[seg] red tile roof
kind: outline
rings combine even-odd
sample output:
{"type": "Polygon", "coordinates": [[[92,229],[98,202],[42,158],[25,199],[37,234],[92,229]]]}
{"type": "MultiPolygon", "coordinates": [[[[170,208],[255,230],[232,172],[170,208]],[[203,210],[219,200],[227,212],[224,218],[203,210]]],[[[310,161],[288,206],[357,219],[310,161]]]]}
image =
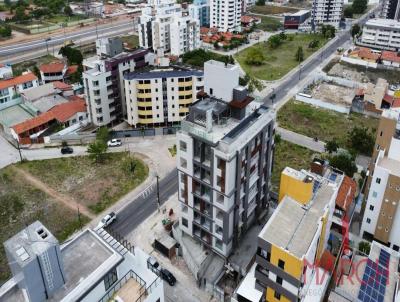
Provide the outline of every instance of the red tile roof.
{"type": "Polygon", "coordinates": [[[372,50],[371,49],[362,47],[358,52],[358,56],[363,59],[368,59],[377,61],[379,59],[380,55],[380,54],[372,52],[372,50]]]}
{"type": "Polygon", "coordinates": [[[66,75],[70,75],[78,71],[78,65],[73,65],[71,66],[70,66],[67,68],[66,75]]]}
{"type": "Polygon", "coordinates": [[[54,83],[53,81],[53,87],[57,89],[64,90],[62,91],[68,90],[72,90],[72,85],[59,81],[55,81],[54,83]]]}
{"type": "Polygon", "coordinates": [[[400,98],[394,98],[392,103],[392,107],[395,108],[396,108],[400,107],[400,98]]]}
{"type": "Polygon", "coordinates": [[[356,182],[348,176],[344,176],[344,178],[340,187],[338,193],[336,200],[336,205],[345,211],[347,211],[349,206],[350,206],[354,199],[356,190],[356,182]]]}
{"type": "Polygon", "coordinates": [[[325,249],[321,256],[320,260],[319,261],[318,266],[329,272],[333,272],[336,258],[335,257],[331,252],[325,249]]]}
{"type": "Polygon", "coordinates": [[[63,70],[66,66],[63,62],[51,62],[53,63],[45,64],[41,65],[39,68],[41,72],[46,73],[51,73],[62,72],[63,70]]]}
{"type": "Polygon", "coordinates": [[[382,51],[381,58],[383,60],[394,62],[396,62],[400,63],[400,53],[395,52],[391,51],[382,51]]]}
{"type": "Polygon", "coordinates": [[[383,100],[391,104],[393,101],[393,99],[394,97],[388,94],[385,94],[383,98],[383,100]]]}
{"type": "Polygon", "coordinates": [[[245,16],[241,16],[241,23],[247,24],[260,20],[260,18],[255,17],[246,15],[245,16]]]}
{"type": "Polygon", "coordinates": [[[10,79],[0,81],[0,89],[3,89],[21,84],[33,81],[38,79],[35,74],[31,73],[27,73],[10,79]]]}
{"type": "Polygon", "coordinates": [[[14,130],[18,135],[30,130],[36,128],[49,122],[53,120],[56,120],[60,122],[65,122],[75,114],[79,112],[86,112],[86,105],[85,100],[81,99],[79,100],[75,100],[65,103],[60,104],[54,107],[49,111],[39,115],[39,116],[35,117],[13,126],[14,130]]]}

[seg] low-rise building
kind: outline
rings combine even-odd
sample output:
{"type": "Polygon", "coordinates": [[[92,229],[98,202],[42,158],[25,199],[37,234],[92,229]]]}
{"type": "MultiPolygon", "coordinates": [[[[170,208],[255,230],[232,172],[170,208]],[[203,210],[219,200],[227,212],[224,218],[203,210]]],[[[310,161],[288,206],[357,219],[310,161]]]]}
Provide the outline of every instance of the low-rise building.
{"type": "Polygon", "coordinates": [[[8,103],[15,99],[20,97],[21,92],[32,87],[37,87],[39,84],[38,78],[32,72],[27,72],[19,76],[2,80],[0,80],[0,108],[7,106],[7,102],[8,103]]]}
{"type": "Polygon", "coordinates": [[[59,61],[61,62],[54,62],[47,64],[42,64],[39,68],[42,82],[45,84],[50,82],[57,81],[64,81],[64,78],[68,69],[68,65],[64,62],[59,61]]]}
{"type": "Polygon", "coordinates": [[[148,64],[147,57],[149,51],[144,49],[139,49],[133,52],[123,52],[111,57],[105,56],[101,48],[99,48],[100,53],[96,56],[84,60],[83,65],[84,69],[83,76],[84,92],[88,108],[90,119],[93,124],[97,126],[103,126],[115,123],[127,116],[125,100],[124,79],[124,75],[148,64]]]}
{"type": "Polygon", "coordinates": [[[0,64],[0,80],[11,78],[13,75],[12,66],[7,64],[0,64]]]}
{"type": "Polygon", "coordinates": [[[169,126],[177,124],[188,114],[190,105],[197,100],[197,93],[203,90],[203,72],[195,70],[177,70],[169,69],[167,70],[155,70],[148,72],[137,72],[128,74],[124,76],[125,84],[127,111],[127,123],[135,127],[150,127],[169,126]]]}
{"type": "Polygon", "coordinates": [[[400,50],[400,22],[395,20],[387,19],[369,19],[365,24],[363,28],[361,37],[357,43],[361,45],[366,46],[377,49],[387,50],[398,51],[400,50]]]}
{"type": "Polygon", "coordinates": [[[153,273],[157,270],[149,265],[147,260],[149,256],[140,249],[118,241],[102,228],[95,231],[87,229],[79,233],[65,243],[60,245],[58,241],[44,225],[37,221],[6,241],[4,245],[13,277],[0,288],[0,301],[37,302],[50,301],[66,302],[75,301],[89,302],[98,301],[108,301],[112,298],[122,301],[164,302],[163,282],[158,275],[153,273]]]}
{"type": "Polygon", "coordinates": [[[396,67],[400,67],[400,54],[399,52],[387,51],[382,51],[380,59],[383,65],[387,66],[396,67]]]}
{"type": "Polygon", "coordinates": [[[301,10],[297,12],[292,14],[286,15],[284,17],[284,28],[287,29],[299,29],[299,26],[305,22],[311,15],[311,14],[310,10],[301,10]]]}

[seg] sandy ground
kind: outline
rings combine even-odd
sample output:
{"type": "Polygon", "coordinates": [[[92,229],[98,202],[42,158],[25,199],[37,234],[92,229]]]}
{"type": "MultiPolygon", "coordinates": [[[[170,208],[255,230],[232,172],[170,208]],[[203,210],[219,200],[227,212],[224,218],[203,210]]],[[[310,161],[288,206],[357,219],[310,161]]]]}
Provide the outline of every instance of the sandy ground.
{"type": "Polygon", "coordinates": [[[312,97],[318,99],[334,104],[349,105],[353,104],[351,103],[355,93],[354,89],[336,85],[325,83],[321,83],[314,88],[312,92],[312,97]]]}

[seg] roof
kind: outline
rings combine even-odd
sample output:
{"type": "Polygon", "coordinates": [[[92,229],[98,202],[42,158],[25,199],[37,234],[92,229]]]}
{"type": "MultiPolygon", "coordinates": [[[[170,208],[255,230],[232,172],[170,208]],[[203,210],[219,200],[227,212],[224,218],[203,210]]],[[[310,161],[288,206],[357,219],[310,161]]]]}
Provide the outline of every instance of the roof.
{"type": "MultiPolygon", "coordinates": [[[[363,59],[378,60],[380,56],[380,54],[372,51],[371,49],[363,47],[362,47],[358,50],[358,57],[359,57],[363,59]]],[[[355,52],[356,54],[357,52],[357,51],[355,52]]]]}
{"type": "Polygon", "coordinates": [[[26,107],[20,104],[18,105],[14,105],[2,110],[0,110],[0,124],[1,124],[5,127],[9,128],[19,123],[21,123],[33,117],[33,112],[28,111],[26,107]]]}
{"type": "Polygon", "coordinates": [[[125,80],[144,79],[164,78],[179,77],[185,77],[192,76],[203,77],[204,74],[203,71],[193,70],[156,70],[154,71],[138,73],[138,72],[129,73],[123,77],[125,80]]]}
{"type": "Polygon", "coordinates": [[[395,52],[391,51],[382,51],[381,58],[383,60],[394,62],[396,62],[400,63],[400,53],[395,52]]]}
{"type": "Polygon", "coordinates": [[[34,74],[30,72],[10,79],[0,81],[0,89],[3,89],[21,84],[33,81],[38,79],[35,74],[34,74]]]}
{"type": "Polygon", "coordinates": [[[38,116],[25,121],[16,125],[12,127],[17,134],[21,134],[25,132],[40,126],[49,122],[53,120],[57,120],[60,122],[65,122],[71,117],[78,112],[86,112],[86,104],[84,100],[75,100],[77,101],[72,101],[65,103],[57,105],[48,111],[38,116]]]}
{"type": "Polygon", "coordinates": [[[70,66],[67,68],[66,75],[70,75],[78,71],[78,65],[73,65],[71,66],[70,66]]]}
{"type": "Polygon", "coordinates": [[[246,107],[249,103],[251,103],[254,99],[253,97],[247,96],[243,101],[233,100],[229,103],[231,107],[242,109],[246,107]]]}
{"type": "Polygon", "coordinates": [[[364,26],[369,27],[379,28],[383,28],[391,30],[396,30],[400,29],[400,22],[396,20],[392,19],[382,19],[376,18],[378,19],[370,19],[366,22],[364,26]]]}
{"type": "Polygon", "coordinates": [[[52,82],[54,88],[59,89],[64,91],[67,90],[72,90],[72,85],[59,81],[54,81],[56,82],[52,82]]]}
{"type": "Polygon", "coordinates": [[[336,259],[336,257],[329,251],[325,249],[322,254],[319,261],[318,266],[322,268],[326,271],[333,272],[336,259]]]}
{"type": "Polygon", "coordinates": [[[42,64],[39,68],[41,72],[46,73],[56,73],[61,72],[66,68],[66,64],[62,62],[51,62],[53,63],[46,64],[42,64]]]}
{"type": "Polygon", "coordinates": [[[356,187],[356,182],[348,176],[344,176],[343,180],[339,188],[339,190],[336,199],[336,205],[341,208],[346,212],[353,201],[355,197],[356,187]]]}
{"type": "Polygon", "coordinates": [[[241,16],[241,22],[247,24],[253,22],[259,21],[260,19],[261,18],[245,15],[243,16],[241,16]]]}
{"type": "Polygon", "coordinates": [[[54,86],[53,83],[48,83],[39,86],[30,88],[23,91],[20,93],[22,94],[24,99],[32,102],[41,98],[45,96],[52,95],[58,93],[55,88],[55,84],[54,86]]]}
{"type": "Polygon", "coordinates": [[[38,113],[42,113],[46,112],[50,110],[54,107],[60,104],[68,102],[68,100],[62,96],[56,94],[54,95],[46,96],[42,97],[34,102],[32,105],[37,111],[38,113]]]}

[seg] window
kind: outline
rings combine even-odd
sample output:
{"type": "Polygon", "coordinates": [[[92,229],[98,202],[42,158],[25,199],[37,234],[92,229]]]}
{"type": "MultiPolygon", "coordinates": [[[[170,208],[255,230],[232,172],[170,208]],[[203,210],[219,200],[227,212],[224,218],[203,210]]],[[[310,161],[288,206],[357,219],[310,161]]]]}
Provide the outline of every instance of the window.
{"type": "Polygon", "coordinates": [[[180,141],[180,151],[186,152],[187,148],[187,146],[186,142],[182,141],[180,141]]]}
{"type": "Polygon", "coordinates": [[[188,220],[184,218],[182,218],[182,225],[186,227],[187,229],[188,225],[188,220]]]}
{"type": "Polygon", "coordinates": [[[377,197],[377,192],[375,191],[372,192],[372,197],[375,198],[377,197]]]}
{"type": "Polygon", "coordinates": [[[380,134],[381,137],[383,135],[383,131],[381,131],[380,134]]]}
{"type": "Polygon", "coordinates": [[[106,291],[116,282],[118,278],[117,277],[117,272],[115,267],[114,269],[107,274],[104,279],[105,289],[106,291]]]}
{"type": "Polygon", "coordinates": [[[371,204],[369,208],[371,212],[372,211],[374,210],[374,206],[372,205],[371,204]]]}
{"type": "Polygon", "coordinates": [[[275,291],[274,294],[274,298],[278,300],[280,300],[281,296],[281,294],[275,291]]]}
{"type": "Polygon", "coordinates": [[[285,262],[284,261],[279,259],[278,263],[278,267],[279,267],[284,270],[285,264],[285,262]]]}
{"type": "Polygon", "coordinates": [[[381,180],[380,178],[376,178],[376,183],[380,184],[381,180]]]}
{"type": "Polygon", "coordinates": [[[369,225],[371,223],[371,219],[369,218],[367,218],[366,221],[369,225]]]}
{"type": "Polygon", "coordinates": [[[210,89],[209,92],[210,90],[210,95],[213,95],[213,89],[211,87],[210,89]]]}
{"type": "Polygon", "coordinates": [[[282,279],[281,277],[277,276],[276,282],[281,285],[282,285],[283,280],[282,279]]]}
{"type": "Polygon", "coordinates": [[[393,247],[393,251],[394,250],[398,252],[400,249],[400,247],[396,245],[393,245],[392,249],[393,247]]]}

